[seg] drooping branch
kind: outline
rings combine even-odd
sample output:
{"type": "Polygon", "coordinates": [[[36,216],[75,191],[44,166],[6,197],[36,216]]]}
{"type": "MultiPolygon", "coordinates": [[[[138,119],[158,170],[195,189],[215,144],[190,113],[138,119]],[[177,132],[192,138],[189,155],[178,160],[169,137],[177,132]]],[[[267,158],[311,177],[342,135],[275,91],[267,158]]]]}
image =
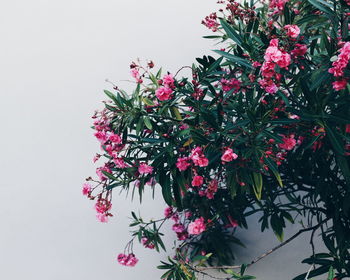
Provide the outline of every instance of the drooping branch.
{"type": "MultiPolygon", "coordinates": [[[[251,261],[247,266],[248,267],[256,263],[267,256],[271,254],[280,248],[284,246],[292,241],[300,235],[305,232],[313,231],[313,233],[322,225],[327,222],[330,218],[327,218],[316,225],[311,227],[305,228],[300,230],[292,236],[286,240],[275,247],[266,252],[260,256],[251,261]]],[[[218,270],[231,269],[240,269],[242,265],[237,265],[233,266],[220,266],[200,267],[193,267],[194,271],[201,272],[205,270],[210,270],[214,269],[218,270]]]]}

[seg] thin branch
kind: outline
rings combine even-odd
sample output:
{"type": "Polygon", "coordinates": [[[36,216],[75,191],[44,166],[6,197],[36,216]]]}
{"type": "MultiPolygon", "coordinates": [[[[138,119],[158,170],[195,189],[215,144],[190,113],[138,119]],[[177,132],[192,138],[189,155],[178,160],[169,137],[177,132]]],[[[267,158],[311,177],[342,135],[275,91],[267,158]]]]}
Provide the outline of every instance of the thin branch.
{"type": "MultiPolygon", "coordinates": [[[[323,224],[329,220],[329,218],[328,218],[315,225],[315,226],[299,230],[299,231],[288,239],[270,250],[266,252],[249,263],[247,266],[248,267],[256,263],[262,259],[269,255],[275,251],[289,243],[300,235],[305,232],[311,231],[315,231],[317,229],[323,224]]],[[[202,271],[212,269],[218,269],[216,270],[225,269],[237,269],[241,268],[240,264],[235,266],[220,266],[200,267],[195,267],[197,270],[202,271]]]]}

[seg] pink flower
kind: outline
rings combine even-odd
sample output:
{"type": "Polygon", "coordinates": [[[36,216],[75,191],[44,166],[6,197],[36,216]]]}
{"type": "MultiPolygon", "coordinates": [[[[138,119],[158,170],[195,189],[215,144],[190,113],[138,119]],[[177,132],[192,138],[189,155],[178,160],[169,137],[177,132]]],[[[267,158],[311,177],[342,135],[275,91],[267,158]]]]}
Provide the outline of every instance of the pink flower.
{"type": "Polygon", "coordinates": [[[105,199],[101,198],[96,202],[95,206],[95,210],[98,211],[96,212],[102,214],[107,212],[111,209],[112,205],[110,201],[109,201],[105,199]]]}
{"type": "Polygon", "coordinates": [[[265,89],[267,93],[273,94],[277,92],[278,88],[274,82],[272,81],[274,80],[268,79],[262,79],[264,80],[260,80],[259,83],[261,86],[261,87],[265,89]]]}
{"type": "Polygon", "coordinates": [[[269,84],[269,85],[265,87],[266,92],[272,94],[276,93],[278,90],[278,88],[275,83],[273,83],[269,84]]]}
{"type": "Polygon", "coordinates": [[[269,46],[266,50],[264,58],[266,62],[271,62],[271,61],[275,63],[281,67],[281,68],[285,68],[289,66],[291,62],[291,56],[287,53],[280,50],[279,51],[278,44],[279,43],[278,39],[272,39],[269,46]]]}
{"type": "Polygon", "coordinates": [[[265,78],[270,78],[274,77],[276,73],[275,70],[275,63],[271,61],[265,61],[263,64],[261,69],[262,75],[265,78]]]}
{"type": "Polygon", "coordinates": [[[283,136],[283,143],[279,144],[279,147],[282,149],[288,150],[292,150],[295,146],[296,144],[296,140],[294,139],[294,135],[292,135],[288,137],[283,136]]]}
{"type": "Polygon", "coordinates": [[[187,239],[188,238],[188,234],[187,231],[183,231],[183,232],[176,233],[178,240],[183,241],[187,239]]]}
{"type": "Polygon", "coordinates": [[[138,168],[139,173],[142,174],[151,174],[153,171],[153,167],[148,165],[145,163],[141,163],[138,168]]]}
{"type": "Polygon", "coordinates": [[[209,184],[207,189],[205,193],[205,194],[208,199],[213,199],[216,192],[217,192],[218,188],[218,181],[216,180],[212,180],[209,184]]]}
{"type": "Polygon", "coordinates": [[[283,68],[287,68],[290,65],[291,61],[291,57],[288,53],[284,52],[282,54],[276,62],[277,63],[279,67],[283,68]]]}
{"type": "Polygon", "coordinates": [[[289,0],[270,0],[269,8],[275,10],[274,14],[275,13],[281,13],[283,11],[285,3],[289,2],[287,1],[289,0]]]}
{"type": "Polygon", "coordinates": [[[96,131],[98,132],[94,133],[94,135],[102,145],[103,144],[107,141],[107,136],[105,132],[101,131],[96,131]]]}
{"type": "Polygon", "coordinates": [[[199,147],[195,147],[197,148],[193,149],[190,157],[193,162],[196,166],[204,167],[208,165],[209,163],[208,159],[204,156],[202,149],[199,147]]]}
{"type": "Polygon", "coordinates": [[[299,44],[295,44],[295,49],[291,51],[291,54],[294,56],[304,56],[306,54],[307,50],[307,45],[299,44]]]}
{"type": "Polygon", "coordinates": [[[188,163],[189,158],[188,157],[184,157],[182,158],[178,158],[176,165],[177,167],[180,171],[184,171],[187,170],[187,169],[190,165],[189,161],[188,163]]]}
{"type": "Polygon", "coordinates": [[[138,259],[136,258],[134,254],[124,255],[126,254],[119,254],[117,258],[119,264],[126,266],[133,267],[138,263],[138,259]]]}
{"type": "Polygon", "coordinates": [[[256,68],[261,66],[262,64],[257,61],[254,61],[252,64],[253,67],[256,68]]]}
{"type": "Polygon", "coordinates": [[[111,133],[108,138],[111,142],[118,144],[121,144],[122,143],[122,139],[119,135],[112,133],[111,133]]]}
{"type": "Polygon", "coordinates": [[[118,168],[122,169],[128,167],[128,165],[124,162],[123,158],[116,158],[113,160],[117,168],[118,168]]]}
{"type": "Polygon", "coordinates": [[[107,217],[106,213],[97,213],[96,216],[99,221],[103,223],[107,223],[108,221],[108,215],[107,217]]]}
{"type": "Polygon", "coordinates": [[[107,180],[107,177],[102,173],[105,172],[110,173],[112,172],[110,168],[107,166],[103,166],[105,167],[100,167],[96,169],[96,173],[100,179],[102,181],[107,180]]]}
{"type": "Polygon", "coordinates": [[[350,42],[346,42],[342,48],[341,47],[340,53],[338,56],[337,60],[332,63],[333,68],[330,68],[328,72],[332,74],[336,77],[342,77],[344,74],[344,70],[346,67],[350,59],[350,42]]]}
{"type": "Polygon", "coordinates": [[[139,79],[140,77],[139,71],[135,68],[133,68],[130,72],[131,76],[136,79],[139,79]]]}
{"type": "Polygon", "coordinates": [[[82,194],[85,196],[88,196],[91,192],[92,188],[90,184],[88,183],[84,183],[83,186],[82,190],[82,194]]]}
{"type": "Polygon", "coordinates": [[[96,154],[93,159],[93,162],[96,163],[101,156],[100,154],[96,154]]]}
{"type": "Polygon", "coordinates": [[[241,85],[240,81],[234,78],[233,78],[229,80],[223,79],[221,79],[221,83],[223,91],[228,92],[234,89],[234,91],[232,92],[236,93],[238,92],[241,86],[241,85]]]}
{"type": "Polygon", "coordinates": [[[163,82],[165,86],[166,85],[171,88],[172,87],[174,86],[174,79],[172,75],[173,74],[167,74],[169,75],[165,75],[163,78],[163,82]]]}
{"type": "Polygon", "coordinates": [[[335,91],[339,91],[345,89],[347,85],[347,80],[345,79],[341,79],[343,80],[336,81],[332,83],[333,87],[333,88],[335,91]]]}
{"type": "Polygon", "coordinates": [[[194,235],[198,235],[205,231],[206,229],[205,222],[204,224],[204,219],[202,216],[201,218],[197,218],[195,221],[190,223],[188,227],[188,233],[194,235]]]}
{"type": "Polygon", "coordinates": [[[131,73],[132,77],[135,78],[135,79],[137,83],[141,83],[143,82],[142,80],[139,72],[138,69],[134,68],[133,68],[130,73],[131,73]]]}
{"type": "Polygon", "coordinates": [[[172,207],[167,207],[164,211],[164,216],[167,218],[169,218],[174,214],[173,209],[172,207]]]}
{"type": "Polygon", "coordinates": [[[195,175],[192,181],[192,186],[200,186],[202,185],[204,180],[202,176],[197,175],[196,177],[195,175]]]}
{"type": "Polygon", "coordinates": [[[186,124],[182,124],[179,128],[179,130],[185,130],[189,128],[190,127],[186,124]]]}
{"type": "Polygon", "coordinates": [[[184,225],[180,224],[175,224],[172,226],[172,230],[177,233],[180,233],[184,231],[185,229],[184,225]]]}
{"type": "Polygon", "coordinates": [[[225,162],[232,162],[230,161],[234,160],[238,158],[238,155],[234,153],[232,149],[230,148],[226,148],[226,149],[221,158],[222,161],[225,162]]]}
{"type": "Polygon", "coordinates": [[[214,32],[216,32],[217,31],[219,26],[220,26],[218,22],[217,21],[217,17],[216,13],[212,13],[203,20],[202,23],[204,25],[208,28],[214,32]]]}
{"type": "Polygon", "coordinates": [[[347,124],[346,127],[346,133],[350,133],[350,124],[347,124]]]}
{"type": "Polygon", "coordinates": [[[161,87],[157,89],[155,93],[156,97],[161,101],[165,101],[170,99],[172,98],[172,94],[173,90],[171,88],[167,87],[161,87]]]}
{"type": "Polygon", "coordinates": [[[287,25],[283,28],[286,29],[287,35],[288,36],[292,38],[297,38],[299,36],[300,32],[300,28],[296,25],[287,25]]]}
{"type": "Polygon", "coordinates": [[[147,237],[143,237],[141,240],[142,245],[146,248],[153,249],[155,248],[155,244],[154,243],[149,241],[147,237]]]}

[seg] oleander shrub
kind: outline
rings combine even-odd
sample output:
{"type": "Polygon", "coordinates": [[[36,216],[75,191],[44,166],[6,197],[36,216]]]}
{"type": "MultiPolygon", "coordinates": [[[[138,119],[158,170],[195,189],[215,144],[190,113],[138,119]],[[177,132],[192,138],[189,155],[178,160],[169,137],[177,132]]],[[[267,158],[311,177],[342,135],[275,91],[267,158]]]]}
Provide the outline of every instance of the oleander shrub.
{"type": "Polygon", "coordinates": [[[207,16],[202,22],[213,34],[204,37],[218,41],[220,48],[210,55],[199,58],[189,67],[192,77],[182,77],[181,68],[176,74],[156,70],[153,61],[143,65],[139,62],[130,64],[131,74],[135,82],[135,90],[129,94],[116,86],[105,92],[109,99],[102,110],[95,113],[93,127],[103,152],[95,156],[94,161],[100,162],[96,179],[89,177],[83,188],[83,194],[94,201],[98,219],[105,223],[112,215],[112,193],[128,192],[130,196],[141,199],[144,193],[161,189],[162,197],[168,206],[157,220],[146,221],[133,212],[131,225],[132,236],[123,253],[117,255],[121,265],[134,266],[138,261],[132,246],[134,242],[141,242],[146,248],[160,250],[164,249],[162,228],[169,219],[178,238],[175,256],[171,256],[158,267],[164,270],[163,280],[193,279],[216,268],[227,274],[224,279],[251,279],[255,278],[244,274],[247,267],[259,261],[260,257],[247,264],[234,264],[233,244],[243,244],[235,235],[237,228],[249,228],[246,217],[254,215],[258,216],[262,231],[272,230],[280,242],[279,250],[283,250],[283,246],[301,234],[311,233],[310,255],[302,261],[312,266],[309,271],[294,279],[302,279],[328,273],[328,279],[344,279],[350,276],[350,97],[349,77],[350,44],[349,29],[350,1],[320,0],[302,0],[240,1],[219,1],[220,10],[207,16]],[[302,227],[291,239],[284,240],[285,224],[299,222],[302,227]],[[321,236],[327,250],[320,253],[312,242],[315,236],[321,236]]]}

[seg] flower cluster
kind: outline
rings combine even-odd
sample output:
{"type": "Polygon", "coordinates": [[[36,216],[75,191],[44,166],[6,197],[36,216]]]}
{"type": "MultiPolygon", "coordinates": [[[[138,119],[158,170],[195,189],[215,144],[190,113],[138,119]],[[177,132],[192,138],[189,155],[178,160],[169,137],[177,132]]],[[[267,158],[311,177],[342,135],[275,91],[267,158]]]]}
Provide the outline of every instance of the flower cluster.
{"type": "Polygon", "coordinates": [[[350,59],[350,42],[346,42],[340,50],[340,54],[338,56],[337,60],[332,63],[333,67],[329,69],[329,73],[334,74],[332,75],[340,80],[333,82],[333,87],[335,91],[339,91],[345,88],[347,84],[347,80],[344,76],[344,71],[348,64],[350,59]]]}
{"type": "Polygon", "coordinates": [[[165,101],[171,99],[172,97],[173,89],[175,88],[174,84],[174,80],[172,75],[170,74],[166,75],[165,75],[162,80],[158,81],[161,86],[156,90],[155,94],[157,98],[161,101],[165,101]]]}
{"type": "Polygon", "coordinates": [[[126,266],[133,267],[137,264],[139,260],[136,258],[134,254],[130,254],[126,255],[127,254],[119,254],[117,257],[117,261],[122,265],[126,266]]]}
{"type": "Polygon", "coordinates": [[[291,56],[287,52],[280,50],[278,46],[280,40],[276,39],[272,39],[269,46],[266,50],[264,58],[265,60],[261,68],[261,72],[263,79],[259,83],[268,93],[273,94],[277,92],[278,88],[275,83],[273,79],[274,77],[278,81],[282,77],[276,73],[275,68],[277,64],[281,68],[288,68],[291,62],[291,56]]]}
{"type": "MultiPolygon", "coordinates": [[[[330,265],[338,269],[338,278],[344,278],[346,264],[350,251],[348,240],[342,237],[350,235],[349,189],[350,143],[350,97],[348,83],[349,74],[350,46],[347,28],[350,9],[344,1],[334,1],[331,6],[324,1],[272,0],[259,2],[256,7],[254,1],[219,0],[225,7],[205,18],[202,23],[217,34],[208,36],[219,40],[220,46],[215,52],[220,57],[204,56],[195,60],[199,63],[184,67],[174,74],[151,70],[156,66],[150,61],[145,67],[138,61],[130,66],[135,89],[130,96],[113,84],[113,91],[104,91],[110,100],[104,103],[105,108],[93,116],[93,126],[101,151],[94,156],[93,162],[105,161],[96,168],[97,179],[88,178],[82,189],[82,194],[94,202],[98,220],[105,223],[112,215],[112,193],[116,190],[142,198],[145,192],[159,190],[167,206],[163,217],[146,221],[132,212],[131,232],[132,238],[118,258],[119,264],[133,267],[138,261],[133,251],[133,245],[137,240],[143,247],[157,251],[164,249],[162,227],[170,225],[177,238],[175,256],[159,267],[168,271],[162,277],[167,280],[194,279],[193,261],[198,266],[215,263],[219,266],[232,264],[232,244],[242,244],[233,234],[242,227],[248,228],[248,216],[258,213],[262,231],[270,227],[281,242],[288,222],[295,223],[295,217],[319,222],[318,226],[310,225],[315,232],[321,229],[327,234],[323,236],[325,242],[336,244],[331,257],[327,257],[327,267],[321,266],[319,271],[327,271],[330,265]],[[179,77],[183,68],[193,72],[187,77],[179,77]]],[[[320,254],[315,254],[315,263],[325,263],[320,254]]]]}

